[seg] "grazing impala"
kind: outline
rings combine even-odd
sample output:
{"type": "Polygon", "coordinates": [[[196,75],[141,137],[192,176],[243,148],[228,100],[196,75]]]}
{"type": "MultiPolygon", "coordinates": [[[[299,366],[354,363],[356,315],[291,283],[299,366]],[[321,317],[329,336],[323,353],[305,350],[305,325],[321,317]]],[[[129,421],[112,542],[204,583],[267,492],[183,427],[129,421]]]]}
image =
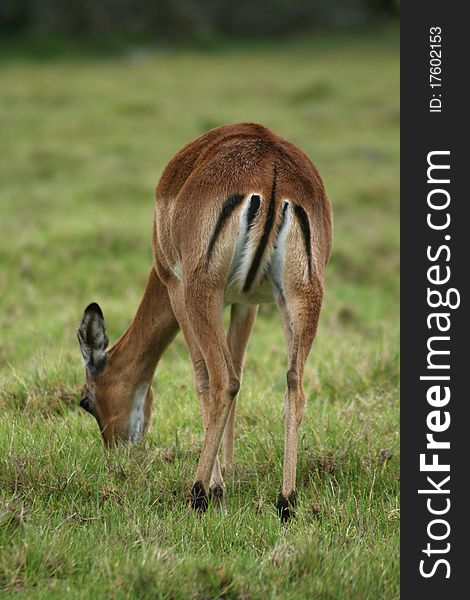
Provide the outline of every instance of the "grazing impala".
{"type": "Polygon", "coordinates": [[[287,346],[288,363],[284,413],[285,429],[283,484],[277,505],[282,521],[289,520],[295,505],[295,490],[298,428],[303,418],[305,400],[302,382],[305,362],[316,333],[323,293],[324,270],[331,251],[332,217],[330,204],[318,172],[303,152],[264,127],[254,124],[236,124],[211,130],[187,145],[168,163],[157,188],[153,240],[154,262],[140,306],[129,328],[109,350],[103,315],[96,303],[87,306],[78,330],[79,343],[86,367],[86,381],[81,406],[96,417],[106,446],[119,441],[139,442],[149,426],[153,400],[151,382],[159,359],[178,331],[182,330],[193,365],[196,392],[200,402],[204,429],[204,440],[191,493],[191,506],[201,511],[206,510],[209,495],[221,498],[224,488],[223,475],[232,466],[236,399],[240,385],[246,348],[260,303],[276,301],[281,315],[287,346]],[[232,305],[228,335],[224,333],[223,314],[224,305],[232,305]],[[217,458],[222,443],[221,464],[217,458]]]}

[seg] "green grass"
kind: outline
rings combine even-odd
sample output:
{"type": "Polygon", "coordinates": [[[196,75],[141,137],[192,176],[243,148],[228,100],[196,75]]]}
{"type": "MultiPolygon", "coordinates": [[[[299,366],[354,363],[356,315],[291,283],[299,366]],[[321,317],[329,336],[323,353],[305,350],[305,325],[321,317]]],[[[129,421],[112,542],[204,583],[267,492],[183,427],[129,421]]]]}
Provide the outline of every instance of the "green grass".
{"type": "Polygon", "coordinates": [[[0,591],[5,597],[50,598],[313,598],[328,600],[398,599],[399,474],[398,405],[398,35],[391,31],[366,36],[316,37],[276,44],[231,45],[218,51],[133,48],[99,58],[72,53],[51,59],[11,53],[1,62],[0,213],[0,591]],[[187,353],[180,335],[160,362],[155,381],[156,417],[148,437],[140,446],[105,454],[95,421],[77,407],[83,375],[75,330],[85,304],[96,299],[103,306],[112,341],[124,330],[137,307],[151,262],[150,241],[154,186],[165,164],[182,145],[212,126],[245,120],[261,122],[302,147],[315,162],[324,179],[335,210],[334,254],[327,271],[327,289],[319,332],[306,368],[305,385],[308,402],[299,445],[298,518],[286,528],[280,527],[273,503],[281,485],[283,434],[282,410],[286,356],[279,317],[271,306],[262,308],[250,345],[239,402],[235,472],[227,478],[226,512],[211,509],[200,519],[189,511],[186,503],[203,437],[187,353]]]}

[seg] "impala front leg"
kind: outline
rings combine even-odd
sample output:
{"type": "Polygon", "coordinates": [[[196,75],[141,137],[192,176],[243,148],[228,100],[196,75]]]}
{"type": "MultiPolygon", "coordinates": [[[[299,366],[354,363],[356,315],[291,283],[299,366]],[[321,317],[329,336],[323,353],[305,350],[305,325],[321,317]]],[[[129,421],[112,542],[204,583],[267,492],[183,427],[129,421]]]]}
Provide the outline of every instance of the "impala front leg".
{"type": "MultiPolygon", "coordinates": [[[[258,305],[236,304],[232,304],[230,323],[227,339],[234,366],[237,376],[241,382],[243,370],[246,349],[253,327],[256,317],[258,309],[258,305]]],[[[233,464],[234,446],[234,434],[236,411],[236,400],[234,400],[233,405],[228,418],[223,437],[222,452],[222,471],[224,475],[230,470],[233,464]]]]}

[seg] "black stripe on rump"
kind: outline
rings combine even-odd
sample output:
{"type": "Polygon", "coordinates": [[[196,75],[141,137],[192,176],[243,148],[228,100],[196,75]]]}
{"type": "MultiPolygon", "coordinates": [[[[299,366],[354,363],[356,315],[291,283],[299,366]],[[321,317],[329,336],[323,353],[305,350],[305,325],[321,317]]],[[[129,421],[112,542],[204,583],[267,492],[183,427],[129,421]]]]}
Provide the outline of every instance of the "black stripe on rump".
{"type": "Polygon", "coordinates": [[[269,239],[270,233],[274,224],[275,208],[276,176],[276,168],[274,165],[273,174],[273,183],[269,202],[267,215],[262,236],[257,248],[251,265],[248,272],[243,288],[243,292],[247,293],[250,289],[256,276],[265,248],[269,239]]]}
{"type": "Polygon", "coordinates": [[[215,226],[208,246],[206,262],[209,263],[212,255],[215,244],[226,222],[236,207],[241,203],[245,196],[245,194],[233,194],[227,198],[224,203],[215,226]]]}
{"type": "Polygon", "coordinates": [[[311,247],[310,226],[309,221],[307,215],[305,211],[302,207],[298,205],[294,205],[294,211],[297,218],[299,222],[302,232],[304,240],[308,263],[308,270],[309,276],[311,276],[312,270],[311,261],[312,263],[311,254],[311,247]]]}
{"type": "Polygon", "coordinates": [[[247,225],[248,231],[251,227],[254,219],[259,209],[260,203],[260,196],[258,195],[252,195],[250,200],[250,204],[247,215],[247,225]]]}

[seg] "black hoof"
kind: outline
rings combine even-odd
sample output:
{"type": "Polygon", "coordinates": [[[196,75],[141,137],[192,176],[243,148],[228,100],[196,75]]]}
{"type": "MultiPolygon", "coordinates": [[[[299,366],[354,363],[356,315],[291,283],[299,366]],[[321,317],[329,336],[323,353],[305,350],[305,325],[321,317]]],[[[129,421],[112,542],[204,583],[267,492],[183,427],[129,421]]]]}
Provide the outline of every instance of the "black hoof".
{"type": "Polygon", "coordinates": [[[206,511],[208,506],[208,501],[206,493],[203,485],[201,481],[196,481],[193,486],[191,492],[191,496],[190,503],[192,508],[198,512],[202,513],[206,511]]]}
{"type": "Polygon", "coordinates": [[[278,513],[282,523],[287,523],[291,519],[295,517],[295,513],[294,509],[296,504],[296,495],[295,491],[292,491],[287,498],[281,493],[279,494],[277,503],[277,507],[278,513]]]}
{"type": "Polygon", "coordinates": [[[212,488],[210,488],[209,493],[209,498],[219,503],[221,503],[223,499],[224,495],[224,490],[222,486],[218,484],[212,488]]]}

